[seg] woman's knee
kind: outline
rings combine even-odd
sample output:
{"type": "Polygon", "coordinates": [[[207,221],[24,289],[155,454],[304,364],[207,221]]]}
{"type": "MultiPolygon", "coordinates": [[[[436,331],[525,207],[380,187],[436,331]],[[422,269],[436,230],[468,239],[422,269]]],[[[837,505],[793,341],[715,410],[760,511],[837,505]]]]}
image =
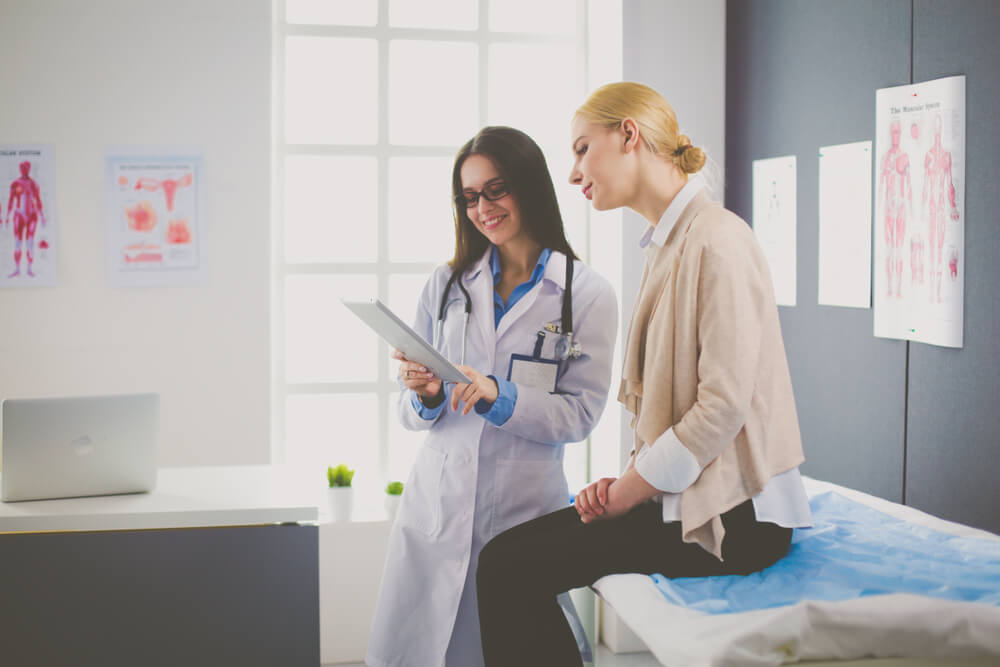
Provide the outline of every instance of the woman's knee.
{"type": "Polygon", "coordinates": [[[519,550],[515,548],[516,539],[511,539],[510,535],[515,529],[511,529],[492,538],[480,552],[478,561],[477,580],[482,582],[485,576],[490,579],[502,577],[512,570],[516,570],[519,557],[519,550]]]}

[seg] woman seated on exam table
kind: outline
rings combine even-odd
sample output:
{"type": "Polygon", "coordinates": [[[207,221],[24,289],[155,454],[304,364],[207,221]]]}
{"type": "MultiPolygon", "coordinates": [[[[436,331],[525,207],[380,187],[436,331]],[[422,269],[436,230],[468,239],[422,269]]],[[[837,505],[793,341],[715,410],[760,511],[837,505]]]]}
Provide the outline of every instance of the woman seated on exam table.
{"type": "Polygon", "coordinates": [[[479,555],[478,589],[483,645],[487,665],[580,665],[573,638],[555,602],[557,595],[614,573],[660,573],[669,577],[745,574],[768,567],[788,552],[792,528],[810,525],[811,516],[798,468],[804,459],[792,390],[768,265],[747,223],[709,198],[699,171],[707,158],[679,129],[673,109],[658,93],[638,83],[615,83],[598,89],[577,112],[572,123],[572,148],[576,157],[570,178],[599,211],[628,206],[646,219],[650,226],[637,242],[645,254],[645,269],[627,336],[619,401],[634,415],[635,447],[621,478],[603,478],[582,490],[574,505],[515,527],[492,540],[479,555]]]}
{"type": "MultiPolygon", "coordinates": [[[[596,424],[606,404],[617,324],[617,301],[610,283],[580,262],[567,242],[554,189],[542,152],[530,137],[510,127],[486,127],[460,149],[452,171],[456,238],[454,259],[435,270],[422,291],[414,328],[473,380],[471,384],[445,384],[421,366],[400,357],[400,419],[407,429],[428,431],[415,460],[389,541],[387,558],[366,658],[369,666],[472,667],[483,664],[476,593],[476,565],[481,548],[494,536],[512,526],[569,505],[570,497],[563,469],[563,443],[584,440],[596,424]]],[[[566,610],[575,616],[567,595],[562,597],[566,610]]]]}

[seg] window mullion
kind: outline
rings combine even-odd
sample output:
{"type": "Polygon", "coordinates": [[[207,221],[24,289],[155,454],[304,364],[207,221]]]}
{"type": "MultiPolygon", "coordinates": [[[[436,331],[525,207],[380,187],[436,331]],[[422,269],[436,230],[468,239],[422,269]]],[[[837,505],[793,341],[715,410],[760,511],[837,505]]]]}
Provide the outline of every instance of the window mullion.
{"type": "MultiPolygon", "coordinates": [[[[378,46],[378,89],[377,178],[378,238],[377,268],[378,297],[385,303],[388,299],[388,288],[390,264],[388,253],[388,210],[389,188],[388,178],[390,149],[389,132],[389,48],[390,37],[389,28],[389,0],[378,0],[377,40],[378,46]]],[[[377,405],[378,423],[374,431],[377,435],[377,463],[379,480],[386,481],[389,471],[388,393],[385,380],[389,371],[388,345],[380,339],[377,346],[378,358],[377,362],[378,376],[377,405]]]]}

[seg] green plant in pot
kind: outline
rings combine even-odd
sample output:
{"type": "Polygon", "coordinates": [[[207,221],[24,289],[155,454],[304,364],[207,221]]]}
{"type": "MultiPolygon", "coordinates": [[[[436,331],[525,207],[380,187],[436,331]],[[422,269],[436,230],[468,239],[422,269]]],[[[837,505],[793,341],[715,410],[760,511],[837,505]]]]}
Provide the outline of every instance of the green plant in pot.
{"type": "Polygon", "coordinates": [[[348,521],[351,516],[353,501],[353,489],[351,485],[355,472],[345,464],[340,464],[335,467],[331,466],[327,467],[328,496],[331,516],[332,521],[348,521]]]}
{"type": "Polygon", "coordinates": [[[394,520],[397,512],[404,486],[402,482],[398,481],[392,481],[386,487],[385,507],[390,521],[394,520]]]}

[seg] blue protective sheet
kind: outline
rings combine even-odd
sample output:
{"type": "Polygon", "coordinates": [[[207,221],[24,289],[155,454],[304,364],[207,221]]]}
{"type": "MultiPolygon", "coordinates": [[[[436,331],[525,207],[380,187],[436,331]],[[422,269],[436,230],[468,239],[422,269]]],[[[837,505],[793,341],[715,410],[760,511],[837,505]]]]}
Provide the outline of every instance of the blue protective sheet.
{"type": "Polygon", "coordinates": [[[670,602],[691,609],[714,614],[732,613],[790,605],[803,600],[836,601],[889,593],[909,593],[953,600],[977,602],[1000,606],[1000,541],[954,536],[895,518],[833,492],[826,492],[810,500],[814,526],[807,529],[795,529],[789,554],[770,568],[751,575],[668,579],[658,574],[652,576],[659,589],[670,602]]]}

